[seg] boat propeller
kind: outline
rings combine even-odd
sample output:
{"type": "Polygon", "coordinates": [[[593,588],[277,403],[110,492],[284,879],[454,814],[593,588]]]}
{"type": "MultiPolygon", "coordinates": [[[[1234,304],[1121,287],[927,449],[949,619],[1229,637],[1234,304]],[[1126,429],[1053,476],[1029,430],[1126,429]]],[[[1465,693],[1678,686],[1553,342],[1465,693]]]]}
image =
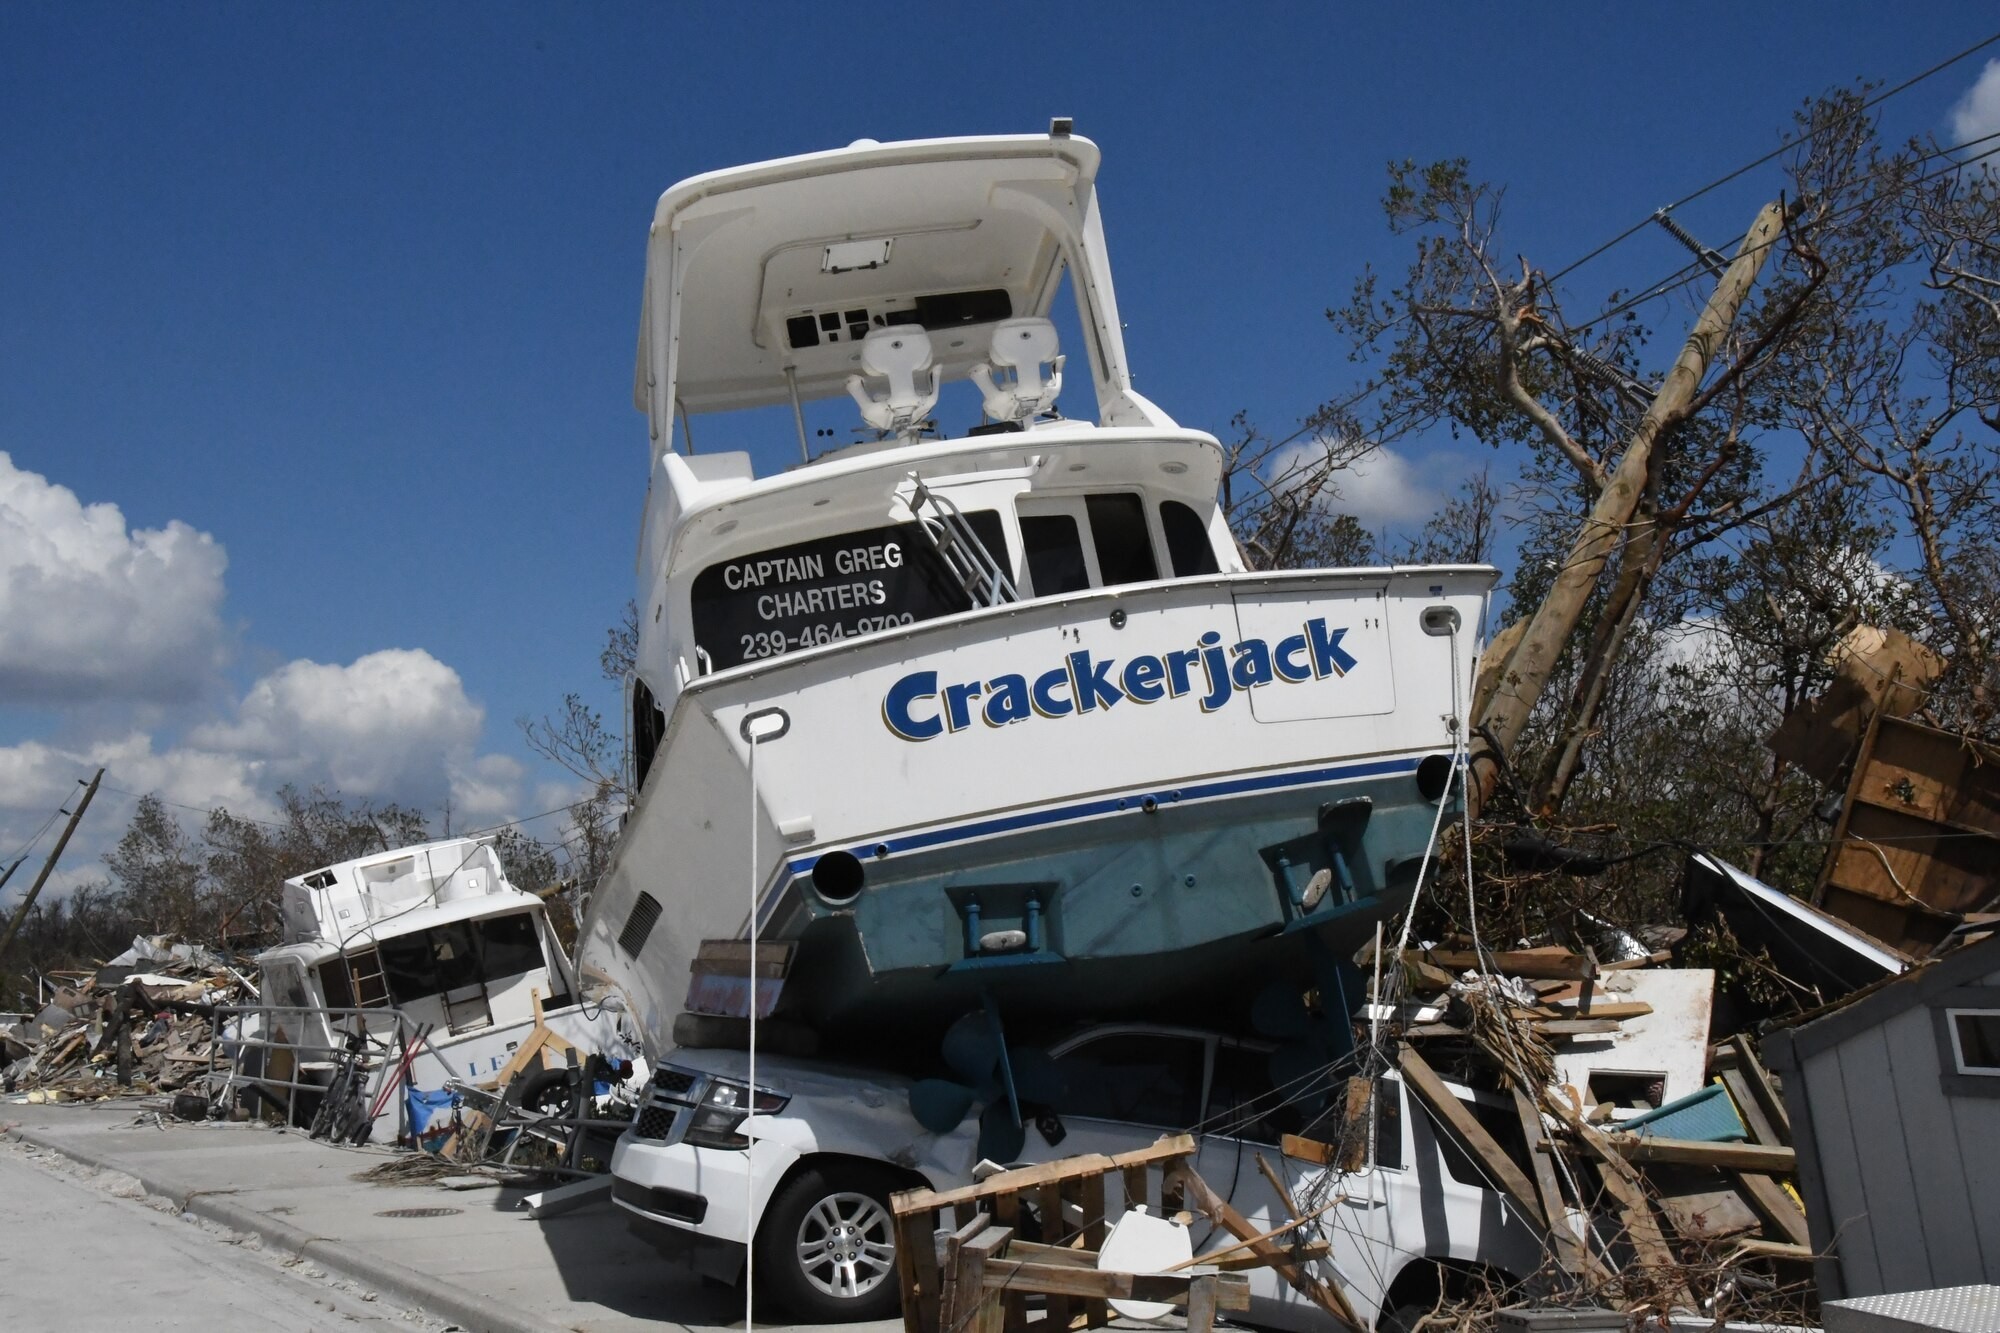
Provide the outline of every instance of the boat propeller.
{"type": "Polygon", "coordinates": [[[1009,1051],[998,1012],[989,999],[984,1007],[961,1016],[945,1033],[941,1047],[944,1062],[957,1079],[928,1078],[918,1081],[909,1091],[910,1112],[925,1129],[942,1135],[956,1129],[977,1105],[982,1106],[977,1156],[1003,1164],[1017,1159],[1025,1146],[1026,1132],[1021,1105],[1058,1102],[1062,1094],[1062,1079],[1055,1061],[1044,1051],[1032,1047],[1009,1051]]]}

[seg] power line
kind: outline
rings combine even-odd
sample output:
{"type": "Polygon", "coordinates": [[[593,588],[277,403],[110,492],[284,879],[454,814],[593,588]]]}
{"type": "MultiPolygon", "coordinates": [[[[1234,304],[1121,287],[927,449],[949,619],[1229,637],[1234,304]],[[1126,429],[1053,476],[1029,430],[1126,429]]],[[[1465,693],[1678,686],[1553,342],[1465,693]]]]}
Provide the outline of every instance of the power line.
{"type": "MultiPolygon", "coordinates": [[[[1566,331],[1571,335],[1581,334],[1640,305],[1684,287],[1701,278],[1706,271],[1703,261],[1696,259],[1637,295],[1566,331]]],[[[1949,164],[1908,183],[1904,188],[1911,189],[1963,169],[2000,153],[2000,145],[1967,158],[1950,160],[1949,164]]],[[[1915,159],[1918,164],[1948,157],[1954,153],[2000,138],[2000,130],[1927,153],[1915,159]]],[[[1822,221],[1835,221],[1850,215],[1868,204],[1870,200],[1860,200],[1825,215],[1822,221]]],[[[1777,243],[1779,236],[1774,236],[1757,248],[1765,248],[1777,243]]]]}
{"type": "Polygon", "coordinates": [[[1796,138],[1788,139],[1769,152],[1733,170],[1669,204],[1648,214],[1617,235],[1548,277],[1547,281],[1552,283],[1588,263],[1654,223],[1655,218],[1687,204],[1769,162],[1798,146],[1924,81],[2000,40],[2000,31],[1989,36],[1858,105],[1847,115],[1796,138]]]}

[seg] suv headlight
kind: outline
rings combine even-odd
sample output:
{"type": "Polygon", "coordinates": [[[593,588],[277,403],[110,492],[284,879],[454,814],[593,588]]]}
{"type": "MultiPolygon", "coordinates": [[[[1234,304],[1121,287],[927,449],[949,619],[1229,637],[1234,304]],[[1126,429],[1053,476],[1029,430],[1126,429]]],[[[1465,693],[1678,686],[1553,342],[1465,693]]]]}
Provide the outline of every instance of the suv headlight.
{"type": "MultiPolygon", "coordinates": [[[[748,1149],[749,1139],[736,1131],[751,1113],[749,1090],[743,1085],[718,1080],[712,1082],[705,1097],[688,1122],[683,1141],[694,1146],[737,1150],[748,1149]]],[[[755,1094],[755,1113],[769,1114],[781,1111],[788,1103],[790,1098],[760,1087],[755,1094]]]]}

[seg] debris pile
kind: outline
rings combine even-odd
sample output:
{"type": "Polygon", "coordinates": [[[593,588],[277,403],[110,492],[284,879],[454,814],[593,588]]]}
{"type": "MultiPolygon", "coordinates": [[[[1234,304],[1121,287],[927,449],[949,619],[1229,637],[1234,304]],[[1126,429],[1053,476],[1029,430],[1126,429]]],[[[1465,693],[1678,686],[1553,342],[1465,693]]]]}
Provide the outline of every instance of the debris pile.
{"type": "MultiPolygon", "coordinates": [[[[1545,1238],[1546,1266],[1528,1285],[1536,1297],[1660,1316],[1675,1310],[1722,1318],[1805,1323],[1811,1313],[1813,1247],[1799,1193],[1789,1120],[1777,1087],[1744,1034],[1709,1045],[1716,976],[1707,969],[1670,967],[1665,952],[1599,965],[1592,955],[1554,946],[1487,953],[1466,939],[1383,959],[1382,1002],[1368,1009],[1377,1064],[1401,1082],[1438,1131],[1545,1238]],[[1446,1080],[1490,1095],[1485,1106],[1469,1104],[1445,1088],[1446,1080]]],[[[1284,1143],[1286,1154],[1335,1161],[1362,1137],[1380,1081],[1355,1079],[1337,1114],[1284,1143]]],[[[1480,1292],[1476,1299],[1494,1305],[1501,1293],[1480,1292]]]]}
{"type": "Polygon", "coordinates": [[[125,953],[55,989],[38,1011],[0,1035],[0,1088],[29,1102],[91,1101],[177,1091],[227,1067],[228,1059],[216,1041],[215,1007],[241,1003],[255,994],[245,977],[214,951],[160,937],[141,937],[125,953]]]}

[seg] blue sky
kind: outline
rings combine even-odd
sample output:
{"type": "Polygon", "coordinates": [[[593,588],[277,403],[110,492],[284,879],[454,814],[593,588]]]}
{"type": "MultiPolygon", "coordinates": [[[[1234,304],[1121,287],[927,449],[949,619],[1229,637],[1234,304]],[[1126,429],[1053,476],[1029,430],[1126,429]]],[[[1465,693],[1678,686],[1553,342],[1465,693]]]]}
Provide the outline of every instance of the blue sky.
{"type": "MultiPolygon", "coordinates": [[[[0,855],[11,855],[77,775],[108,761],[116,788],[253,810],[279,780],[338,782],[356,796],[458,805],[461,822],[488,823],[554,805],[565,788],[523,748],[514,722],[581,688],[617,707],[595,668],[604,629],[628,597],[647,446],[629,395],[645,230],[657,194],[696,171],[871,138],[1040,130],[1062,113],[1104,149],[1101,194],[1139,386],[1182,421],[1221,432],[1238,408],[1281,433],[1350,378],[1324,312],[1369,262],[1393,269],[1405,253],[1379,221],[1384,162],[1461,155],[1508,188],[1508,237],[1545,269],[1559,268],[1650,210],[1775,145],[1799,102],[1858,77],[1895,83],[2000,27],[1984,3],[1612,6],[760,5],[739,7],[16,3],[0,10],[0,452],[0,855]]],[[[1997,46],[1886,104],[1890,134],[1942,133],[1997,46]]],[[[1670,273],[1686,256],[1649,231],[1567,280],[1579,303],[1670,273]]],[[[1414,452],[1372,491],[1386,508],[1409,507],[1481,460],[1477,444],[1414,452]]],[[[1770,168],[1699,200],[1681,219],[1723,246],[1778,184],[1770,168]]],[[[122,825],[132,798],[114,794],[94,816],[79,871],[122,825]]]]}

